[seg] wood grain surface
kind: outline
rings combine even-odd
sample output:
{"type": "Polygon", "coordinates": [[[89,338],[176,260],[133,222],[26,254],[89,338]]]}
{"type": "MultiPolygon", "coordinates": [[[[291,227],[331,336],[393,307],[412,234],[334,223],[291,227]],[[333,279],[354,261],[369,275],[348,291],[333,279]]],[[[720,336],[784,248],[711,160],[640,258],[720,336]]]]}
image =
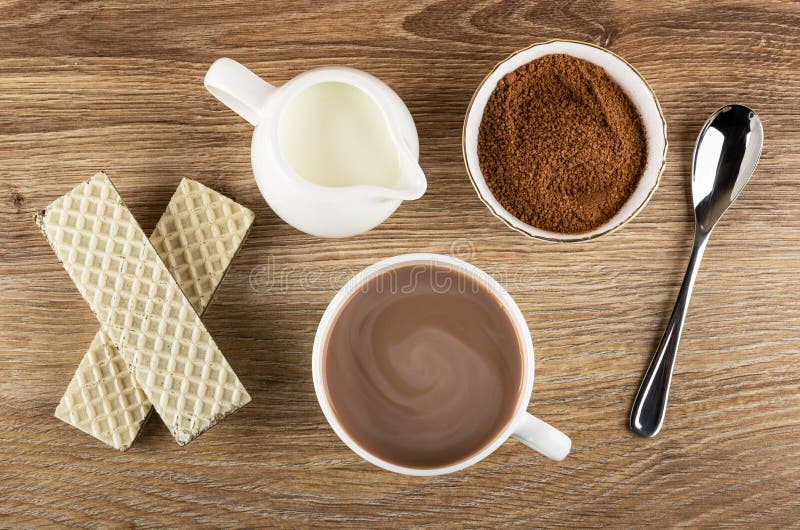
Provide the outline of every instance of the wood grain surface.
{"type": "Polygon", "coordinates": [[[800,518],[800,283],[800,105],[800,3],[789,1],[737,2],[602,1],[248,2],[8,1],[0,1],[0,520],[0,526],[366,526],[534,527],[547,526],[794,526],[800,518]],[[316,325],[328,301],[350,275],[381,258],[412,251],[448,253],[467,259],[495,276],[518,301],[534,336],[537,358],[535,387],[529,410],[572,436],[574,451],[564,462],[551,462],[512,440],[467,472],[434,478],[411,478],[379,471],[350,452],[327,426],[313,393],[309,358],[316,325]],[[119,454],[54,418],[53,412],[98,324],[33,223],[32,214],[101,168],[107,171],[145,230],[151,231],[182,176],[192,177],[254,209],[257,223],[203,320],[252,395],[253,402],[185,448],[178,447],[156,417],[130,451],[119,454]],[[459,140],[470,95],[493,65],[514,50],[551,38],[578,39],[606,46],[632,63],[650,81],[665,111],[670,143],[666,173],[651,202],[634,221],[615,234],[579,245],[543,244],[506,229],[477,198],[464,171],[459,140]],[[235,58],[275,85],[318,65],[345,65],[363,69],[385,80],[407,103],[417,123],[429,189],[421,200],[405,204],[387,222],[363,237],[327,241],[300,233],[279,220],[258,194],[249,163],[250,127],[204,91],[205,69],[220,55],[235,58]],[[751,105],[764,121],[766,145],[758,171],[711,238],[684,330],[665,430],[653,440],[638,438],[626,428],[634,392],[672,308],[690,248],[689,169],[694,138],[705,119],[716,107],[735,101],[751,105]]]}

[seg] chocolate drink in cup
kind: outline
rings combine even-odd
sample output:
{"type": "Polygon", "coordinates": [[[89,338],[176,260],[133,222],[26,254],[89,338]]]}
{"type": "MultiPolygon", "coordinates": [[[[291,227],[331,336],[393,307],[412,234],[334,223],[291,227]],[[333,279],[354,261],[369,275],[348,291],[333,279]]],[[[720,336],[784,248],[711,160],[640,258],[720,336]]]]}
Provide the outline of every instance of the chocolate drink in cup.
{"type": "Polygon", "coordinates": [[[553,460],[562,460],[570,453],[571,441],[564,433],[527,412],[534,379],[534,356],[532,340],[525,317],[507,291],[489,275],[467,262],[441,254],[417,253],[390,257],[363,270],[337,292],[322,315],[314,342],[311,363],[315,392],[324,416],[340,439],[354,452],[371,463],[386,470],[407,475],[430,476],[460,471],[488,457],[511,437],[553,460]]]}
{"type": "Polygon", "coordinates": [[[340,424],[359,445],[377,457],[400,466],[418,468],[438,468],[459,462],[478,452],[501,432],[513,416],[522,388],[522,351],[515,328],[501,301],[480,281],[450,267],[415,264],[389,270],[361,285],[339,311],[325,345],[323,360],[325,389],[340,424]]]}

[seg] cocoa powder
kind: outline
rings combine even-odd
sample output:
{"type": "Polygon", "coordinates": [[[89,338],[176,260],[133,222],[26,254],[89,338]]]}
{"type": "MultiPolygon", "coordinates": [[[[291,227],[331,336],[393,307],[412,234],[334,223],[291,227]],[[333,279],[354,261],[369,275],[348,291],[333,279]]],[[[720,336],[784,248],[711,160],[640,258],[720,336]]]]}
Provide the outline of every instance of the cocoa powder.
{"type": "Polygon", "coordinates": [[[542,57],[517,69],[500,80],[489,99],[480,124],[478,149],[481,171],[492,194],[508,212],[529,225],[548,231],[573,234],[591,231],[611,219],[621,208],[636,188],[646,162],[647,144],[641,119],[633,104],[618,85],[598,65],[567,55],[557,54],[542,57]]]}

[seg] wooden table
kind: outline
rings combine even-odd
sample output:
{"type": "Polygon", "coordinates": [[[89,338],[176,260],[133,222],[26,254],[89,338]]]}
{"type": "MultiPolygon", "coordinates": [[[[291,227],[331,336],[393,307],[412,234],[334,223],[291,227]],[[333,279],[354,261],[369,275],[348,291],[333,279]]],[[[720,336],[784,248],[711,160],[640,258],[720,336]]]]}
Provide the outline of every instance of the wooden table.
{"type": "Polygon", "coordinates": [[[201,2],[179,6],[172,2],[2,2],[0,68],[0,525],[221,526],[542,526],[789,525],[800,520],[800,287],[800,186],[797,181],[800,158],[800,5],[794,2],[459,2],[201,2]],[[427,480],[380,472],[351,453],[327,426],[313,393],[309,356],[316,325],[329,299],[350,275],[379,259],[410,251],[453,253],[494,274],[518,301],[534,335],[537,357],[536,385],[530,410],[571,435],[575,450],[565,462],[551,462],[513,441],[468,471],[427,480]],[[31,220],[33,213],[99,169],[107,170],[146,231],[150,232],[181,177],[192,177],[244,203],[257,213],[256,225],[204,320],[254,398],[251,404],[188,446],[179,448],[156,417],[130,451],[118,454],[53,417],[53,410],[98,324],[31,220]],[[663,182],[644,212],[618,233],[579,245],[544,244],[507,230],[479,201],[464,172],[460,142],[463,115],[473,91],[492,65],[514,50],[551,38],[579,39],[606,46],[635,65],[655,89],[667,117],[670,148],[663,182]],[[367,70],[389,83],[408,104],[418,126],[429,187],[424,199],[403,205],[389,221],[363,237],[325,241],[299,232],[279,220],[258,194],[249,163],[250,127],[203,90],[205,69],[220,55],[235,58],[277,85],[316,65],[347,65],[367,70]],[[758,171],[711,239],[688,316],[665,429],[653,440],[638,438],[627,429],[627,416],[637,384],[667,321],[688,256],[692,226],[688,178],[694,138],[710,111],[733,100],[753,106],[763,119],[767,141],[758,171]]]}

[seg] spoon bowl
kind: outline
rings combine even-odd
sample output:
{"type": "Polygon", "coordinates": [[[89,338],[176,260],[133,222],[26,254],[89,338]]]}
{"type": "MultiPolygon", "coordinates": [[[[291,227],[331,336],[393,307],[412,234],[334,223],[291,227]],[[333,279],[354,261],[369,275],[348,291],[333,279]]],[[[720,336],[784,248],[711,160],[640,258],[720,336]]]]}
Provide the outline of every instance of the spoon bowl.
{"type": "Polygon", "coordinates": [[[695,222],[694,242],[686,273],[669,322],[641,384],[631,411],[630,426],[633,431],[644,437],[652,437],[660,432],[664,419],[675,359],[689,301],[702,257],[710,234],[717,222],[737,197],[756,168],[763,147],[763,127],[756,113],[744,106],[735,104],[723,107],[714,112],[701,129],[695,148],[692,170],[692,192],[695,222]]]}
{"type": "Polygon", "coordinates": [[[759,160],[763,144],[763,128],[759,117],[748,107],[734,104],[723,107],[712,114],[701,130],[695,147],[692,170],[692,192],[697,228],[709,233],[723,214],[734,201],[749,180],[759,160]]]}

